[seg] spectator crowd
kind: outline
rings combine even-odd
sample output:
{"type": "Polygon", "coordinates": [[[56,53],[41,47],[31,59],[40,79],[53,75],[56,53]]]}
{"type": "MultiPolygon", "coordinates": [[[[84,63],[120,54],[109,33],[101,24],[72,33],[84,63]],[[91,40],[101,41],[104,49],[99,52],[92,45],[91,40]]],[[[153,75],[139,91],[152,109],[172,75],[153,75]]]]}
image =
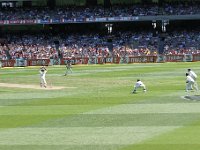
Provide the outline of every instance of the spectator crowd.
{"type": "Polygon", "coordinates": [[[106,10],[103,6],[87,7],[82,7],[74,6],[62,7],[53,9],[47,8],[49,7],[43,8],[45,7],[39,8],[41,7],[33,8],[19,8],[21,7],[13,8],[2,8],[0,11],[0,19],[1,21],[6,20],[39,20],[49,21],[50,19],[55,20],[60,20],[64,19],[69,21],[75,19],[79,20],[83,20],[87,18],[91,19],[95,18],[110,17],[123,17],[144,16],[166,15],[191,15],[200,14],[200,4],[192,3],[190,4],[179,4],[175,5],[165,4],[162,6],[158,6],[158,4],[146,5],[137,4],[133,5],[114,5],[110,8],[106,10]]]}
{"type": "MultiPolygon", "coordinates": [[[[120,57],[127,56],[140,56],[157,55],[158,48],[159,42],[159,37],[154,37],[152,32],[144,31],[142,32],[121,32],[117,34],[113,34],[112,37],[109,35],[99,35],[98,33],[78,34],[68,34],[60,33],[59,35],[55,36],[49,34],[45,34],[29,35],[28,34],[20,35],[7,34],[4,38],[6,39],[7,43],[1,43],[0,50],[0,59],[3,60],[8,59],[8,55],[13,59],[23,58],[26,59],[53,59],[71,57],[88,57],[99,56],[103,57],[108,56],[120,57]],[[112,38],[112,43],[107,41],[110,38],[112,38]]],[[[187,31],[183,30],[182,32],[174,31],[165,36],[164,43],[164,55],[177,55],[192,54],[196,54],[200,53],[200,32],[196,30],[187,31]]]]}
{"type": "MultiPolygon", "coordinates": [[[[98,33],[92,33],[82,34],[78,33],[74,34],[69,34],[61,33],[55,36],[50,33],[46,34],[42,33],[38,34],[5,34],[0,43],[0,60],[24,58],[22,59],[53,59],[69,57],[73,57],[112,56],[116,57],[131,56],[157,55],[159,47],[160,39],[158,36],[153,36],[152,31],[133,32],[127,31],[125,32],[118,32],[117,34],[107,35],[101,35],[98,33]],[[112,38],[112,43],[107,41],[112,38]]],[[[103,6],[87,7],[79,7],[75,6],[63,7],[52,9],[46,7],[28,8],[0,8],[0,21],[5,20],[32,20],[36,19],[47,20],[54,19],[59,20],[63,19],[67,20],[78,19],[109,17],[122,17],[143,16],[166,15],[191,15],[200,14],[200,3],[192,3],[188,4],[184,3],[171,5],[166,3],[159,7],[157,4],[145,5],[136,4],[134,5],[114,5],[110,8],[104,8],[103,6]]],[[[169,32],[164,39],[164,51],[165,55],[174,55],[195,54],[200,53],[200,33],[198,28],[193,30],[186,30],[169,32]]]]}

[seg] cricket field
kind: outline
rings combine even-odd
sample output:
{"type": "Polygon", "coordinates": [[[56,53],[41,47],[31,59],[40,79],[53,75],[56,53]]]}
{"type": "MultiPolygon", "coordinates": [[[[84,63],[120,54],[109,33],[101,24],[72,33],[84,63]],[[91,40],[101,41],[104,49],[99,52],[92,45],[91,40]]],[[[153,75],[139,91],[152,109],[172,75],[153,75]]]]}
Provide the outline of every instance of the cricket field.
{"type": "MultiPolygon", "coordinates": [[[[185,73],[189,67],[200,77],[200,62],[185,62],[183,63],[157,63],[135,64],[115,64],[93,65],[79,65],[73,66],[73,73],[64,76],[66,66],[49,66],[46,78],[48,84],[48,88],[40,88],[39,83],[39,67],[11,68],[4,68],[0,69],[0,150],[195,150],[200,149],[200,99],[198,99],[200,92],[196,91],[191,91],[186,97],[185,86],[185,73]],[[137,79],[141,79],[147,87],[147,92],[143,93],[143,89],[139,89],[136,94],[132,94],[133,87],[137,79]],[[191,96],[196,97],[196,99],[186,99],[191,96]]],[[[196,80],[200,83],[200,79],[196,80]]]]}

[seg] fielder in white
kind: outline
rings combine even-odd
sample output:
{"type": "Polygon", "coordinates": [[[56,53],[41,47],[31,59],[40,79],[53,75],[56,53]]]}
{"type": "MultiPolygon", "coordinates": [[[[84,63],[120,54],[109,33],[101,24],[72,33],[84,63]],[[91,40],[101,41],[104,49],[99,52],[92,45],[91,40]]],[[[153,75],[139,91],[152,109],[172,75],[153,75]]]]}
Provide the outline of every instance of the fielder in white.
{"type": "Polygon", "coordinates": [[[46,89],[47,85],[46,78],[45,78],[47,71],[47,70],[44,66],[42,67],[41,67],[39,71],[40,75],[40,85],[41,87],[45,87],[46,89]]]}
{"type": "Polygon", "coordinates": [[[197,76],[195,72],[190,69],[188,69],[188,73],[191,78],[192,76],[193,81],[194,79],[194,84],[195,85],[191,85],[191,89],[193,89],[193,86],[195,86],[197,90],[199,90],[197,82],[197,76]]]}
{"type": "Polygon", "coordinates": [[[73,73],[72,72],[72,67],[71,60],[67,60],[66,69],[66,71],[64,75],[65,76],[70,73],[69,72],[73,73]]]}
{"type": "Polygon", "coordinates": [[[140,80],[138,79],[134,86],[134,88],[132,92],[132,93],[136,93],[137,89],[139,88],[143,88],[143,91],[146,92],[146,87],[144,83],[140,80]]]}
{"type": "Polygon", "coordinates": [[[191,88],[193,85],[196,91],[199,89],[194,85],[195,82],[193,78],[188,74],[190,73],[186,73],[186,92],[189,92],[187,91],[192,90],[191,88]]]}

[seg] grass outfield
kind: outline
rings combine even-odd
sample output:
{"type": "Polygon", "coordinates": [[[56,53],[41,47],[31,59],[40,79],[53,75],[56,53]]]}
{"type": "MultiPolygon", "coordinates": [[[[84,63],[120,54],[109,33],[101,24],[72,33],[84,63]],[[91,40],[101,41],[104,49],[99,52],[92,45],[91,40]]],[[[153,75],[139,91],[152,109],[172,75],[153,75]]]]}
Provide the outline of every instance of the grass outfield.
{"type": "MultiPolygon", "coordinates": [[[[63,76],[65,72],[65,66],[54,66],[48,67],[48,72],[46,76],[48,84],[54,87],[67,87],[63,89],[47,90],[40,89],[9,87],[0,87],[0,150],[134,150],[194,150],[200,148],[200,101],[188,100],[181,98],[186,95],[185,90],[185,74],[188,68],[193,69],[200,77],[200,69],[199,62],[193,63],[173,63],[139,64],[117,65],[112,64],[100,65],[73,66],[73,73],[67,76],[63,76]],[[147,86],[147,92],[143,94],[142,89],[138,90],[137,94],[131,94],[134,84],[139,77],[147,86]]],[[[0,83],[5,83],[27,85],[39,85],[39,67],[29,67],[25,68],[6,68],[0,69],[0,83]]],[[[191,92],[191,95],[199,95],[200,93],[191,92]]]]}

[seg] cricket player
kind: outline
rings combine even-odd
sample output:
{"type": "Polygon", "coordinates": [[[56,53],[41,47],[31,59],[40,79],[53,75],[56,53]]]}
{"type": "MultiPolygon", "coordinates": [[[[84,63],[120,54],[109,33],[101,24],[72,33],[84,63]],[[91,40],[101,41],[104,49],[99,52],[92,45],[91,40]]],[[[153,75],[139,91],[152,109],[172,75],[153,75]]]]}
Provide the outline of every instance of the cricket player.
{"type": "Polygon", "coordinates": [[[146,87],[144,83],[139,79],[137,79],[137,81],[134,86],[133,92],[131,93],[136,93],[136,90],[139,88],[143,88],[143,91],[146,92],[146,87]]]}
{"type": "Polygon", "coordinates": [[[47,70],[44,65],[43,67],[41,67],[39,71],[40,75],[40,85],[41,87],[45,87],[46,88],[47,87],[47,83],[45,78],[47,71],[47,70]]]}
{"type": "MultiPolygon", "coordinates": [[[[198,85],[196,79],[197,81],[197,76],[195,72],[190,69],[188,69],[188,73],[191,78],[192,76],[192,78],[194,81],[194,85],[198,90],[198,85]]],[[[191,89],[193,89],[193,85],[191,85],[191,89]]]]}
{"type": "Polygon", "coordinates": [[[190,91],[188,90],[193,90],[190,88],[194,86],[195,90],[198,91],[198,88],[194,85],[195,81],[194,80],[189,74],[190,73],[186,73],[186,92],[190,91]]]}
{"type": "Polygon", "coordinates": [[[66,69],[66,71],[64,75],[65,77],[70,71],[72,74],[72,67],[71,60],[67,60],[66,69]]]}

